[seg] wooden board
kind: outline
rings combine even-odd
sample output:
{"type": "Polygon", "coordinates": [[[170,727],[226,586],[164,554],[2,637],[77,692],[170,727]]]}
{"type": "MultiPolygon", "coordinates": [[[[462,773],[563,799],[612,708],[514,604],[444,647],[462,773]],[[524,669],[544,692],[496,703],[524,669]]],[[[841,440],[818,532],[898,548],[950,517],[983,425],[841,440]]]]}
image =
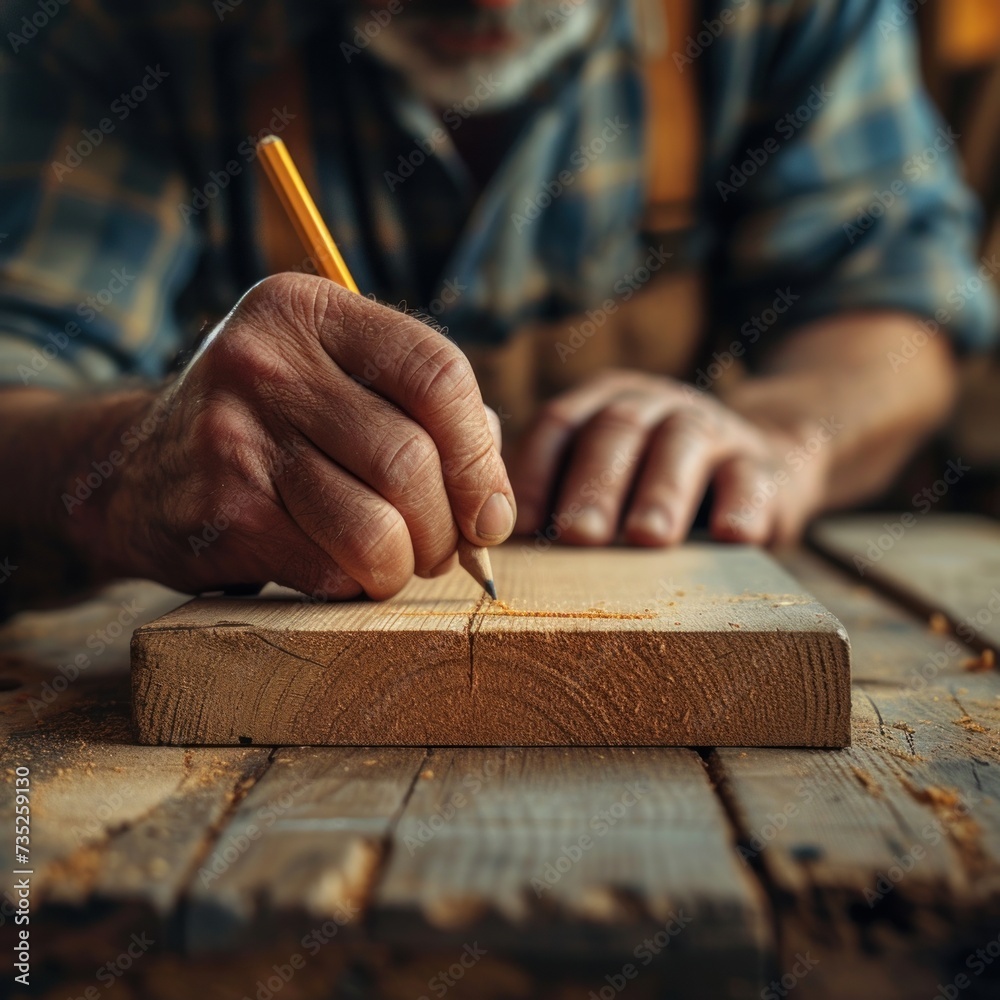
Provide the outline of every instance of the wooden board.
{"type": "Polygon", "coordinates": [[[1000,523],[980,516],[918,514],[912,513],[838,518],[819,522],[811,536],[823,551],[889,591],[924,614],[939,612],[962,640],[976,646],[1000,651],[1000,523]]]}
{"type": "MultiPolygon", "coordinates": [[[[661,934],[656,971],[683,996],[696,987],[710,997],[759,996],[759,979],[773,949],[766,896],[735,856],[728,823],[698,754],[686,749],[482,748],[432,751],[393,832],[388,866],[376,887],[372,908],[376,936],[397,947],[477,940],[487,949],[526,954],[598,958],[603,955],[630,954],[639,970],[653,961],[640,944],[661,934]]],[[[606,984],[596,976],[595,991],[606,984]]]]}
{"type": "Polygon", "coordinates": [[[298,937],[329,921],[342,935],[358,925],[383,859],[384,844],[424,761],[425,751],[413,749],[302,748],[276,750],[270,767],[228,819],[212,849],[202,859],[189,884],[184,931],[185,948],[193,954],[246,947],[249,939],[266,940],[278,931],[298,937]]]}
{"type": "Polygon", "coordinates": [[[133,705],[139,739],[146,743],[180,744],[455,745],[753,745],[842,746],[849,742],[850,659],[847,635],[840,623],[762,552],[746,547],[691,545],[667,551],[549,549],[514,543],[494,552],[493,565],[504,603],[488,603],[465,574],[455,573],[433,581],[415,580],[393,601],[321,604],[294,597],[196,600],[136,631],[132,647],[133,705]]]}
{"type": "Polygon", "coordinates": [[[970,977],[966,957],[995,938],[1000,927],[1000,689],[995,672],[975,672],[975,654],[953,637],[932,632],[927,625],[846,576],[839,580],[819,557],[802,554],[790,561],[791,570],[835,611],[850,631],[856,666],[852,748],[834,753],[762,749],[713,751],[709,757],[710,771],[739,828],[743,860],[771,887],[781,949],[776,977],[806,971],[794,994],[832,1000],[843,996],[928,997],[963,973],[971,980],[962,997],[997,996],[996,974],[970,977]],[[808,953],[808,970],[798,959],[808,953]]]}

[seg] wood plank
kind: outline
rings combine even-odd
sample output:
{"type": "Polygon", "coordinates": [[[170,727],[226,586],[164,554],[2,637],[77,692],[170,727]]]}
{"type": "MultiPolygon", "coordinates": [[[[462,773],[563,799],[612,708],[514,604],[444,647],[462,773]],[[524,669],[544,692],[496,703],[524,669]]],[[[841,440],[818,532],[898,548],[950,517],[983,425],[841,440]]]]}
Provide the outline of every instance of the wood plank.
{"type": "Polygon", "coordinates": [[[189,885],[183,931],[186,950],[194,954],[244,947],[279,932],[292,937],[308,934],[312,928],[329,924],[326,937],[339,932],[342,937],[358,924],[379,867],[391,826],[413,785],[425,756],[423,750],[379,749],[284,748],[276,751],[270,768],[234,812],[194,874],[189,885]]]}
{"type": "Polygon", "coordinates": [[[912,513],[836,518],[821,521],[810,535],[820,549],[926,615],[942,614],[962,640],[980,648],[1000,649],[1000,522],[973,515],[919,515],[912,513]]]}
{"type": "MultiPolygon", "coordinates": [[[[433,750],[394,833],[388,867],[371,903],[375,936],[394,946],[476,942],[491,953],[545,956],[550,960],[589,957],[609,974],[620,974],[623,962],[632,961],[654,996],[667,981],[679,996],[760,996],[761,975],[772,946],[767,903],[752,876],[735,857],[730,827],[697,753],[676,748],[433,750]]],[[[600,991],[608,982],[597,974],[588,987],[600,991]]]]}
{"type": "MultiPolygon", "coordinates": [[[[968,955],[995,938],[1000,924],[1000,677],[967,670],[975,655],[955,638],[930,632],[926,624],[833,572],[817,557],[799,554],[786,565],[838,615],[850,631],[856,666],[852,748],[833,752],[718,749],[710,755],[711,773],[740,831],[742,857],[772,888],[780,950],[776,977],[808,969],[795,994],[829,998],[864,993],[899,1000],[933,995],[939,984],[953,983],[968,955]]],[[[960,991],[963,997],[995,995],[996,980],[986,976],[960,991]]]]}
{"type": "Polygon", "coordinates": [[[197,600],[137,631],[133,643],[133,703],[140,740],[149,743],[392,745],[772,745],[843,746],[849,739],[849,643],[841,624],[760,551],[748,547],[691,545],[668,551],[550,549],[514,544],[494,552],[494,568],[505,602],[485,603],[464,573],[413,582],[393,601],[317,604],[287,596],[270,599],[197,600]]]}
{"type": "MultiPolygon", "coordinates": [[[[35,941],[47,960],[92,960],[97,935],[128,941],[131,932],[148,932],[162,945],[189,872],[210,838],[212,829],[267,764],[269,752],[262,748],[222,748],[196,752],[175,747],[135,747],[129,711],[128,626],[104,648],[86,641],[120,618],[120,589],[75,609],[19,616],[0,631],[0,741],[4,746],[4,766],[0,791],[0,821],[13,831],[16,768],[29,768],[30,832],[29,861],[33,926],[42,927],[35,941]],[[38,636],[39,656],[32,658],[26,637],[38,636]],[[74,658],[83,649],[90,660],[80,667],[74,658]],[[80,911],[92,914],[80,931],[80,911]],[[73,933],[55,932],[66,920],[73,933]]],[[[6,915],[18,877],[8,865],[0,875],[0,894],[6,915]]],[[[158,611],[177,596],[155,587],[150,605],[158,611]]]]}

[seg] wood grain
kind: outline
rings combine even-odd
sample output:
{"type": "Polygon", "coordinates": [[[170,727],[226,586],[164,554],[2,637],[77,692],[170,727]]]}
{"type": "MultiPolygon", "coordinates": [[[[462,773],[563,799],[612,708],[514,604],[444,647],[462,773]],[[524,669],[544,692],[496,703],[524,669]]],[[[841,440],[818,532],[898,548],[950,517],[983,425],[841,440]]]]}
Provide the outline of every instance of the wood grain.
{"type": "MultiPolygon", "coordinates": [[[[758,981],[773,946],[768,930],[768,904],[755,881],[735,856],[725,816],[697,753],[682,749],[495,748],[433,751],[393,832],[388,867],[376,888],[372,906],[376,936],[396,946],[477,940],[488,949],[560,956],[630,955],[644,978],[646,966],[684,995],[681,984],[703,996],[759,996],[758,981]],[[661,934],[658,958],[642,951],[642,942],[661,934]],[[713,969],[711,956],[725,952],[726,961],[713,969]]],[[[595,991],[606,984],[595,977],[595,991]]]]}
{"type": "MultiPolygon", "coordinates": [[[[787,974],[806,951],[818,962],[795,992],[825,999],[857,994],[857,983],[865,982],[865,992],[882,997],[934,996],[938,982],[948,984],[964,971],[966,956],[996,937],[1000,916],[1000,698],[996,674],[968,672],[973,651],[950,636],[933,633],[920,621],[849,578],[837,579],[818,557],[799,554],[789,562],[793,572],[832,608],[850,630],[856,665],[852,748],[836,752],[797,752],[763,749],[712,751],[710,770],[740,832],[742,858],[772,889],[781,951],[778,972],[787,974]]],[[[996,978],[974,979],[962,996],[995,996],[996,978]]]]}
{"type": "Polygon", "coordinates": [[[761,552],[752,548],[692,545],[668,551],[538,549],[513,543],[494,552],[494,567],[503,602],[484,601],[466,576],[456,573],[431,581],[415,580],[392,602],[307,603],[286,592],[271,598],[196,600],[135,632],[132,649],[134,715],[141,742],[170,744],[485,745],[758,745],[841,746],[849,741],[850,658],[847,636],[839,622],[761,552]]]}
{"type": "Polygon", "coordinates": [[[185,946],[190,953],[229,951],[280,933],[300,937],[314,927],[328,924],[327,937],[337,932],[342,940],[359,924],[381,864],[386,839],[418,774],[425,752],[407,749],[282,748],[276,752],[269,768],[230,817],[190,880],[183,932],[185,946]]]}
{"type": "Polygon", "coordinates": [[[811,536],[820,549],[891,592],[922,613],[943,615],[962,640],[978,647],[1000,651],[1000,523],[980,516],[910,514],[897,514],[829,519],[818,524],[811,536]]]}

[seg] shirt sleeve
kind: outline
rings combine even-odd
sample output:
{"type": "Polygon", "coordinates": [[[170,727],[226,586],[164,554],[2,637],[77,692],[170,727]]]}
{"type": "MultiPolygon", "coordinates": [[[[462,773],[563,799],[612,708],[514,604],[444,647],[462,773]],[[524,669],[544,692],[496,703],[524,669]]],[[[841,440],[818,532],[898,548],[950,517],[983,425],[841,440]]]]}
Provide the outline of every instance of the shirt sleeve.
{"type": "Polygon", "coordinates": [[[164,123],[169,102],[170,69],[142,61],[119,33],[121,25],[88,5],[89,15],[58,4],[40,27],[37,6],[14,1],[0,16],[5,42],[0,59],[0,384],[70,386],[94,384],[125,375],[158,378],[181,344],[173,306],[197,259],[199,236],[179,213],[185,188],[164,123]]]}
{"type": "Polygon", "coordinates": [[[994,289],[1000,262],[975,256],[979,209],[959,174],[956,134],[939,118],[921,84],[913,16],[891,0],[767,0],[759,4],[755,58],[709,69],[707,85],[724,95],[705,197],[716,213],[720,231],[715,301],[723,304],[719,317],[727,328],[766,330],[762,343],[793,327],[842,311],[878,309],[899,310],[922,316],[927,334],[946,331],[960,351],[980,350],[996,341],[998,312],[994,289]],[[732,108],[734,85],[750,96],[741,113],[732,108]]]}

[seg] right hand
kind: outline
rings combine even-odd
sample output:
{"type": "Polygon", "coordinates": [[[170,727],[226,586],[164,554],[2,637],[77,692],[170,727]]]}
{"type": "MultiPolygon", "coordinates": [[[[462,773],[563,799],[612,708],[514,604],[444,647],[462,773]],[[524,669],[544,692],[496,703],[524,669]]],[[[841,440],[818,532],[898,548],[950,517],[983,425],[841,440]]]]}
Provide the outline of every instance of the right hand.
{"type": "Polygon", "coordinates": [[[157,395],[133,423],[155,428],[124,462],[105,501],[103,543],[111,545],[117,574],[148,577],[186,592],[271,580],[323,598],[390,597],[416,573],[429,576],[450,564],[460,533],[476,546],[501,542],[514,527],[514,497],[499,452],[499,424],[483,403],[471,367],[457,346],[426,324],[314,276],[288,273],[269,277],[248,291],[176,382],[157,395]]]}

